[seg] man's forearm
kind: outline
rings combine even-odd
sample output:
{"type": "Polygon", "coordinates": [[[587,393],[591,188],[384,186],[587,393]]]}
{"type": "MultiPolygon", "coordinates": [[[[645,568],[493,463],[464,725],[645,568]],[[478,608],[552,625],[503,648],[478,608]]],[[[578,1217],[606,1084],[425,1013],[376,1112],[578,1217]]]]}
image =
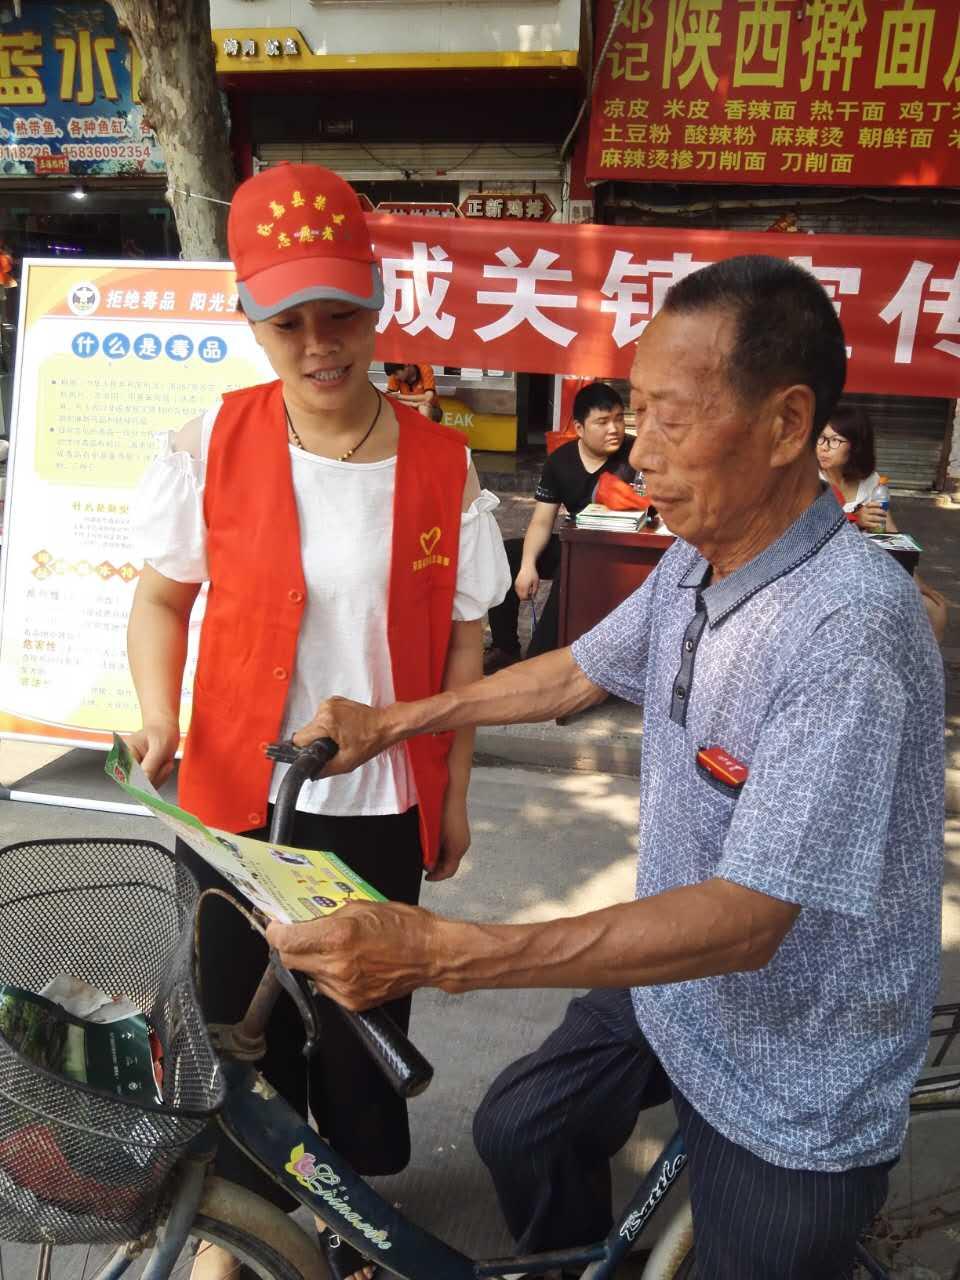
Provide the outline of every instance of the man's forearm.
{"type": "Polygon", "coordinates": [[[550,540],[553,529],[553,519],[548,523],[533,518],[524,537],[521,564],[531,569],[535,568],[538,558],[547,546],[550,540]]]}
{"type": "Polygon", "coordinates": [[[451,993],[490,988],[572,987],[629,987],[680,981],[761,968],[769,961],[796,917],[798,908],[720,879],[668,891],[649,899],[615,905],[577,917],[524,925],[474,924],[434,917],[431,926],[432,972],[428,984],[451,993]]]}
{"type": "Polygon", "coordinates": [[[319,738],[332,738],[340,748],[326,771],[331,775],[349,772],[386,749],[416,735],[468,729],[476,726],[539,721],[570,714],[603,701],[607,693],[589,679],[577,665],[568,647],[511,666],[493,676],[413,702],[396,703],[384,708],[373,708],[337,696],[322,702],[312,719],[293,735],[293,741],[302,748],[319,738]]]}
{"type": "Polygon", "coordinates": [[[759,969],[768,964],[796,919],[800,908],[720,878],[634,902],[619,904],[578,917],[521,925],[479,924],[451,921],[419,908],[396,903],[351,903],[324,919],[297,925],[272,925],[267,935],[287,965],[311,974],[322,993],[351,1008],[365,1008],[427,986],[455,993],[487,988],[624,987],[660,984],[759,969]]]}
{"type": "Polygon", "coordinates": [[[568,647],[511,666],[490,677],[418,702],[395,704],[383,711],[386,747],[418,734],[456,730],[472,726],[535,722],[573,713],[603,701],[607,696],[605,691],[588,679],[576,663],[568,647]]]}

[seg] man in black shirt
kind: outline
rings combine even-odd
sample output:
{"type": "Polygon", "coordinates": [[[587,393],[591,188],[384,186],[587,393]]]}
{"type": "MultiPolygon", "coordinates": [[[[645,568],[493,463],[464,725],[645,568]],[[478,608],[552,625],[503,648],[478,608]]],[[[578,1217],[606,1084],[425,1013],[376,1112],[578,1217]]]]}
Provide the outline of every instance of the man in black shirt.
{"type": "Polygon", "coordinates": [[[489,674],[521,659],[518,631],[519,602],[536,596],[541,578],[552,580],[551,590],[525,656],[529,658],[557,647],[558,627],[560,541],[553,529],[560,505],[573,517],[591,501],[601,474],[607,470],[631,482],[635,473],[627,461],[634,438],[625,436],[623,403],[617,392],[603,382],[594,382],[581,389],[574,401],[572,415],[578,439],[560,447],[547,458],[535,495],[536,505],[524,539],[510,539],[504,543],[515,582],[502,603],[488,611],[493,643],[484,656],[484,674],[489,674]]]}

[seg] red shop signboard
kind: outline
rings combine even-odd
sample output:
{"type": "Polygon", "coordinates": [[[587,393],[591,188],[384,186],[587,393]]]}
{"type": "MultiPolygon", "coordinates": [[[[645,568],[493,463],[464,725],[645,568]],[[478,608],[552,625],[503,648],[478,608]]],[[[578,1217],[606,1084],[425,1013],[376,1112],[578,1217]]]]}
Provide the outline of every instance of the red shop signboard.
{"type": "MultiPolygon", "coordinates": [[[[960,186],[960,6],[956,0],[626,0],[602,65],[592,101],[587,176],[594,180],[890,186],[960,186]]],[[[601,44],[613,21],[616,0],[599,0],[597,29],[601,44]]]]}
{"type": "Polygon", "coordinates": [[[817,276],[837,308],[850,351],[848,388],[853,391],[960,397],[960,245],[957,241],[710,231],[367,215],[384,276],[385,300],[378,322],[377,359],[418,359],[438,364],[620,378],[628,375],[633,346],[675,280],[714,261],[747,252],[789,257],[817,276]]]}

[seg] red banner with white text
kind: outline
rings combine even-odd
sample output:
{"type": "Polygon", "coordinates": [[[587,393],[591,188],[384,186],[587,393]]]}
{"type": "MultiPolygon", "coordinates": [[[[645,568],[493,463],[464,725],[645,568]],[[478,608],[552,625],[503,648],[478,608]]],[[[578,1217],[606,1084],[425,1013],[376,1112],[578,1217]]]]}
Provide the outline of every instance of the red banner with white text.
{"type": "Polygon", "coordinates": [[[958,241],[616,227],[581,224],[466,221],[367,215],[384,274],[385,304],[379,320],[378,358],[490,369],[627,377],[634,344],[675,280],[716,260],[742,254],[768,254],[792,259],[816,275],[833,301],[845,331],[850,356],[847,386],[851,391],[960,397],[960,245],[958,241]]]}

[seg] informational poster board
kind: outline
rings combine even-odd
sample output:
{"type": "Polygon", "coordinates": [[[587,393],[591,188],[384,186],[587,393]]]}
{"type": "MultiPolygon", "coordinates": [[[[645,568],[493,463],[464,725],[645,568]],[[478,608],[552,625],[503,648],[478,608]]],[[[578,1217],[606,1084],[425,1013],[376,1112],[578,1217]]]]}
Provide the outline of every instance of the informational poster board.
{"type": "MultiPolygon", "coordinates": [[[[131,505],[138,480],[158,450],[158,434],[177,428],[215,404],[224,390],[267,381],[273,376],[243,317],[236,310],[234,273],[228,264],[84,261],[67,265],[49,260],[25,260],[21,286],[20,341],[16,371],[0,589],[0,734],[70,745],[110,746],[113,731],[138,728],[140,717],[126,662],[125,631],[131,600],[141,568],[131,547],[131,505]]],[[[187,670],[182,711],[187,724],[192,670],[187,670]]]]}

